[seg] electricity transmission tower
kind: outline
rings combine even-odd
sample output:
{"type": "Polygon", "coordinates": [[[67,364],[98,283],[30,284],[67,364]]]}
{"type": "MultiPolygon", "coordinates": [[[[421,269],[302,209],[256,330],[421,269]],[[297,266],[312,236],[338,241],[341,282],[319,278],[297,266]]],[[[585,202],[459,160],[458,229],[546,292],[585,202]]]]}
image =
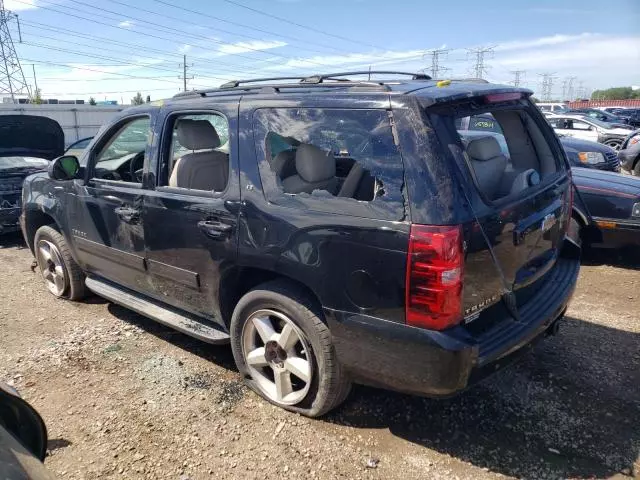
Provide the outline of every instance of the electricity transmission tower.
{"type": "Polygon", "coordinates": [[[434,80],[440,78],[440,73],[450,70],[449,68],[440,65],[440,56],[446,56],[449,51],[448,49],[434,49],[425,54],[431,56],[431,76],[434,80]]]}
{"type": "Polygon", "coordinates": [[[475,64],[473,68],[475,76],[475,78],[483,78],[485,73],[489,70],[489,66],[485,65],[485,55],[489,54],[493,54],[494,47],[478,47],[480,48],[467,49],[467,54],[475,57],[475,64]]]}
{"type": "Polygon", "coordinates": [[[567,99],[570,100],[574,100],[574,86],[573,88],[574,81],[578,78],[574,76],[572,76],[567,78],[568,84],[567,95],[568,95],[567,99]]]}
{"type": "Polygon", "coordinates": [[[187,80],[195,79],[193,75],[188,77],[187,72],[188,68],[193,67],[193,64],[189,65],[187,64],[186,55],[187,54],[183,55],[183,63],[179,65],[183,68],[183,75],[178,77],[179,79],[183,80],[183,91],[187,92],[187,80]]]}
{"type": "Polygon", "coordinates": [[[522,83],[523,85],[523,78],[526,74],[526,70],[517,70],[509,72],[514,75],[513,85],[518,88],[522,83]]]}
{"type": "Polygon", "coordinates": [[[14,46],[9,27],[9,23],[15,19],[18,23],[18,30],[20,34],[19,21],[17,15],[5,9],[3,0],[0,0],[0,53],[3,57],[0,61],[0,94],[9,94],[13,102],[16,103],[16,95],[26,95],[32,97],[27,83],[14,46]]]}
{"type": "Polygon", "coordinates": [[[549,101],[551,100],[553,84],[554,80],[555,80],[554,73],[544,73],[539,75],[543,76],[542,83],[542,97],[544,101],[549,101]]]}
{"type": "MultiPolygon", "coordinates": [[[[566,78],[562,80],[562,96],[561,100],[563,101],[567,99],[567,86],[568,82],[566,78]]],[[[544,79],[543,81],[543,86],[544,84],[544,79]]]]}

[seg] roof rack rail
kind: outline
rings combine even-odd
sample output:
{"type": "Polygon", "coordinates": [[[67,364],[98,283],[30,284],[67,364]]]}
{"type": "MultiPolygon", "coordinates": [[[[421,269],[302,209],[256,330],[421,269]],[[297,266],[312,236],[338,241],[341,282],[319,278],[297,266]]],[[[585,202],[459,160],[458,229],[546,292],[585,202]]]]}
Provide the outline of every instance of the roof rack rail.
{"type": "Polygon", "coordinates": [[[456,82],[478,83],[486,83],[484,84],[490,83],[488,80],[480,78],[475,77],[463,78],[465,77],[461,78],[456,78],[446,79],[448,80],[456,82]]]}
{"type": "Polygon", "coordinates": [[[375,74],[398,75],[408,76],[412,77],[412,80],[430,80],[431,77],[422,73],[416,73],[397,71],[371,70],[372,71],[367,70],[365,71],[353,71],[332,73],[320,75],[313,75],[302,79],[300,83],[308,83],[312,84],[321,83],[325,80],[348,81],[348,79],[336,78],[341,77],[359,75],[371,75],[375,74]]]}
{"type": "Polygon", "coordinates": [[[306,77],[300,76],[288,76],[286,77],[270,77],[253,79],[239,80],[231,80],[221,85],[219,88],[223,89],[232,88],[236,88],[243,84],[252,83],[271,81],[294,80],[302,80],[306,77]]]}

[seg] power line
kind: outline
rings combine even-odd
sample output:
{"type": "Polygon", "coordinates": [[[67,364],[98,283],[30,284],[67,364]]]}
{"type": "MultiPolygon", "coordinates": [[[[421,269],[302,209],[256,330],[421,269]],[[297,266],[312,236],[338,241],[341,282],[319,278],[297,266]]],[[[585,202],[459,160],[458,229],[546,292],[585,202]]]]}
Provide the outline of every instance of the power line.
{"type": "MultiPolygon", "coordinates": [[[[53,27],[37,22],[29,22],[23,21],[22,23],[26,25],[55,32],[61,34],[71,36],[78,38],[85,38],[94,39],[97,41],[111,43],[115,45],[127,47],[130,54],[132,47],[138,47],[146,51],[159,53],[165,56],[183,57],[180,53],[167,52],[164,50],[153,48],[146,45],[139,44],[114,40],[109,38],[86,34],[73,33],[67,30],[53,27]]],[[[197,56],[191,56],[197,59],[202,63],[210,63],[219,67],[219,65],[230,66],[234,67],[233,71],[255,71],[255,68],[244,68],[241,66],[217,60],[212,60],[197,56]]],[[[41,35],[37,35],[30,33],[33,36],[69,43],[70,41],[62,40],[58,37],[54,37],[41,35]]],[[[74,45],[79,45],[74,40],[74,45]]],[[[146,34],[138,31],[142,35],[146,34]]],[[[91,45],[92,49],[95,46],[91,45]]],[[[228,70],[226,68],[222,70],[228,70]]]]}
{"type": "MultiPolygon", "coordinates": [[[[115,12],[111,10],[89,4],[79,0],[67,0],[73,3],[81,5],[114,15],[120,16],[127,19],[146,24],[151,25],[154,27],[163,29],[169,33],[177,33],[181,35],[204,40],[218,44],[231,46],[235,47],[235,44],[214,39],[206,36],[188,32],[137,17],[134,17],[130,15],[124,15],[119,12],[115,12]]],[[[262,49],[254,48],[243,44],[244,49],[257,53],[275,56],[287,59],[296,59],[293,57],[266,51],[262,49]]],[[[231,53],[228,55],[234,55],[255,61],[255,58],[237,53],[231,53]]],[[[319,65],[325,65],[325,64],[306,59],[307,62],[319,65]]]]}
{"type": "Polygon", "coordinates": [[[526,70],[516,70],[509,72],[514,75],[513,86],[518,87],[522,84],[524,83],[523,78],[526,74],[526,70]]]}
{"type": "MultiPolygon", "coordinates": [[[[232,35],[238,36],[260,41],[265,40],[259,37],[225,30],[218,27],[214,27],[194,24],[194,22],[171,17],[171,20],[190,25],[199,27],[208,28],[232,35]]],[[[151,10],[142,8],[137,5],[132,5],[116,0],[107,0],[110,2],[143,12],[149,13],[163,18],[167,18],[167,15],[151,10]]],[[[242,26],[249,29],[259,31],[273,35],[273,32],[269,32],[264,30],[260,30],[250,26],[239,24],[242,26]]],[[[313,52],[325,54],[326,52],[308,48],[298,47],[298,49],[313,52]]],[[[183,10],[190,11],[195,13],[197,12],[188,9],[175,6],[165,2],[158,2],[166,5],[183,10]]],[[[276,34],[274,35],[285,38],[291,38],[298,42],[307,43],[293,37],[289,37],[276,34]]],[[[342,50],[329,46],[324,46],[324,48],[331,48],[331,49],[339,52],[343,52],[342,50]]],[[[210,16],[202,13],[198,13],[199,16],[210,16]]],[[[212,17],[219,21],[225,21],[216,17],[212,17]]]]}
{"type": "Polygon", "coordinates": [[[434,80],[440,78],[440,72],[451,70],[448,68],[440,65],[440,56],[446,56],[450,49],[434,49],[425,54],[431,56],[431,76],[434,80]]]}
{"type": "Polygon", "coordinates": [[[17,20],[18,16],[4,8],[4,0],[0,0],[0,52],[2,56],[2,60],[0,63],[0,93],[8,93],[15,104],[15,95],[27,94],[31,98],[31,93],[23,72],[13,41],[9,27],[9,22],[17,20]]]}
{"type": "MultiPolygon", "coordinates": [[[[252,26],[221,18],[201,11],[191,9],[162,0],[152,0],[158,3],[177,9],[216,20],[225,23],[241,27],[250,29],[278,37],[293,40],[299,43],[304,43],[312,45],[316,45],[325,48],[334,50],[340,52],[344,52],[344,51],[336,48],[336,47],[306,40],[301,40],[296,37],[285,35],[271,31],[262,29],[252,26]]],[[[115,0],[109,0],[115,3],[122,3],[115,0]]]]}
{"type": "MultiPolygon", "coordinates": [[[[146,65],[129,62],[111,57],[72,50],[45,45],[37,43],[28,42],[24,42],[25,45],[33,46],[47,50],[58,51],[65,53],[92,58],[103,59],[116,62],[121,61],[123,66],[132,66],[140,68],[162,71],[174,72],[176,71],[166,68],[164,68],[153,65],[146,65]]],[[[201,75],[202,78],[207,78],[225,81],[227,79],[223,77],[201,75]]],[[[105,72],[108,73],[115,73],[113,72],[105,72]]]]}
{"type": "Polygon", "coordinates": [[[494,47],[479,47],[477,48],[467,49],[467,55],[472,54],[475,58],[475,64],[473,68],[475,76],[475,78],[484,78],[484,74],[487,72],[490,67],[485,64],[485,55],[489,54],[493,55],[494,47]]]}
{"type": "MultiPolygon", "coordinates": [[[[166,56],[172,56],[182,58],[183,54],[165,53],[161,50],[152,48],[137,44],[127,44],[123,42],[114,41],[106,38],[99,41],[101,41],[113,43],[117,45],[122,45],[129,48],[126,52],[121,50],[107,49],[102,46],[100,49],[102,51],[120,54],[124,53],[129,54],[131,53],[131,47],[140,47],[152,52],[158,52],[166,56]]],[[[63,43],[70,43],[76,46],[84,46],[90,48],[95,48],[95,45],[88,44],[75,41],[65,40],[51,36],[41,35],[37,35],[29,32],[29,37],[48,39],[63,43]]],[[[242,69],[244,70],[236,69],[222,68],[217,66],[216,62],[204,60],[203,58],[202,63],[210,63],[216,66],[216,70],[223,72],[236,73],[250,71],[254,71],[256,70],[242,69]]],[[[83,37],[88,36],[77,35],[68,33],[66,34],[78,37],[83,37]]],[[[87,37],[100,39],[100,37],[89,36],[87,37]]],[[[199,57],[191,57],[194,58],[201,58],[199,57]]]]}
{"type": "Polygon", "coordinates": [[[228,3],[249,10],[267,17],[271,18],[312,31],[331,37],[345,41],[360,44],[366,46],[384,50],[384,48],[371,44],[357,40],[352,39],[342,36],[326,32],[307,25],[300,24],[288,19],[271,14],[254,8],[233,0],[222,0],[228,3]]]}
{"type": "MultiPolygon", "coordinates": [[[[52,11],[66,16],[70,16],[76,18],[86,21],[125,31],[131,33],[131,30],[124,27],[103,22],[90,18],[85,17],[69,12],[53,8],[49,6],[38,4],[38,9],[52,11]]],[[[145,32],[135,31],[136,34],[158,39],[165,40],[176,43],[176,38],[169,38],[145,32]]],[[[246,58],[255,62],[257,60],[253,57],[251,57],[238,53],[225,53],[225,55],[246,58]]],[[[234,46],[234,45],[226,42],[218,41],[202,36],[198,37],[215,43],[219,43],[234,46]]],[[[24,0],[12,0],[16,2],[27,5],[32,5],[24,0]]],[[[183,31],[175,30],[182,35],[194,36],[183,31]]],[[[82,13],[93,14],[89,12],[82,11],[82,13]]],[[[57,5],[66,8],[71,8],[61,5],[57,5]]],[[[175,32],[167,32],[171,34],[175,32]]],[[[101,9],[98,7],[92,7],[95,8],[101,9]]],[[[116,14],[118,15],[122,17],[121,14],[116,14]]]]}

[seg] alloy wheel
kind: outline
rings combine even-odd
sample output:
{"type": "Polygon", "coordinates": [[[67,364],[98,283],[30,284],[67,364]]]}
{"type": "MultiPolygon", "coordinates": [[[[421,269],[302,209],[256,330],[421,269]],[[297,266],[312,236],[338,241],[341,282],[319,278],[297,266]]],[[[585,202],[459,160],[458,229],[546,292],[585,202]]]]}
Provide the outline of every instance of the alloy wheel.
{"type": "Polygon", "coordinates": [[[50,292],[54,295],[58,297],[62,296],[67,286],[66,273],[60,252],[54,244],[44,239],[38,242],[37,249],[38,264],[45,283],[50,292]]]}
{"type": "Polygon", "coordinates": [[[284,405],[296,405],[306,397],[312,381],[313,369],[311,358],[311,352],[305,335],[285,314],[269,309],[262,309],[253,313],[244,324],[242,335],[242,349],[244,360],[253,379],[263,394],[276,403],[284,405]]]}

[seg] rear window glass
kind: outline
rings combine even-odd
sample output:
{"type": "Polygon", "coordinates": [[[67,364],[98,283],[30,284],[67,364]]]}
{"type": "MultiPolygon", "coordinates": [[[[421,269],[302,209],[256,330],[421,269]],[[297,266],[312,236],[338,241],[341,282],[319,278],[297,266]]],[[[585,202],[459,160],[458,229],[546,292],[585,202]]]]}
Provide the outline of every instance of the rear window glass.
{"type": "Polygon", "coordinates": [[[445,120],[444,125],[454,125],[455,131],[453,137],[463,148],[462,154],[477,187],[486,201],[491,202],[500,200],[507,197],[517,196],[543,182],[558,171],[559,157],[553,145],[549,144],[536,122],[525,109],[519,108],[508,109],[502,108],[469,116],[452,113],[451,117],[439,112],[439,116],[445,120]]]}

